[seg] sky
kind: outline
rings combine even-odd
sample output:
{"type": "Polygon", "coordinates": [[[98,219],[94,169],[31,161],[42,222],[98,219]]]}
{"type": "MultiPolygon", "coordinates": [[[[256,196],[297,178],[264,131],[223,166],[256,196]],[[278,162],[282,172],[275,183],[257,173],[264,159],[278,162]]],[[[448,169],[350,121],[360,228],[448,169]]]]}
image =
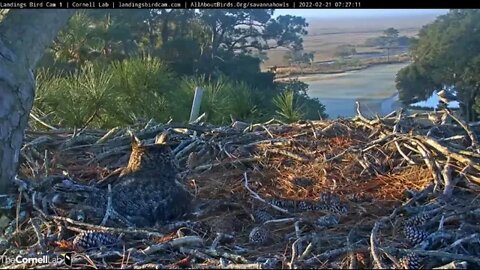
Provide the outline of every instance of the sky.
{"type": "Polygon", "coordinates": [[[308,18],[335,18],[350,17],[375,17],[396,16],[423,15],[425,14],[432,15],[439,15],[448,13],[449,9],[276,9],[274,15],[293,15],[300,16],[308,18]]]}

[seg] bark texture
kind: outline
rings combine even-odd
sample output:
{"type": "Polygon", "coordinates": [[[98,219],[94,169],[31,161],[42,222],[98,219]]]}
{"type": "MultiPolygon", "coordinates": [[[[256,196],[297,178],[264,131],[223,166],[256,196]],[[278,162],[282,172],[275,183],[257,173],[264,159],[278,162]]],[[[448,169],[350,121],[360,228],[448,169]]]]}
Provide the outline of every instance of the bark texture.
{"type": "Polygon", "coordinates": [[[9,11],[5,18],[0,25],[0,193],[7,192],[17,171],[21,145],[22,145],[24,133],[33,103],[35,91],[35,82],[32,70],[50,43],[74,12],[74,10],[53,9],[44,11],[19,9],[9,11]]]}

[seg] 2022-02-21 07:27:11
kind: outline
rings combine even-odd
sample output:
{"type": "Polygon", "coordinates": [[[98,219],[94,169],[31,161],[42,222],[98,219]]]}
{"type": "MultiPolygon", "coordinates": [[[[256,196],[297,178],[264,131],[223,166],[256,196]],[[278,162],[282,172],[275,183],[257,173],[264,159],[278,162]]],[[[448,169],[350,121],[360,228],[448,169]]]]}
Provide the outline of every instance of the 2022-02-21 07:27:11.
{"type": "Polygon", "coordinates": [[[360,8],[361,6],[361,2],[357,2],[335,1],[300,1],[296,7],[299,8],[360,8]]]}

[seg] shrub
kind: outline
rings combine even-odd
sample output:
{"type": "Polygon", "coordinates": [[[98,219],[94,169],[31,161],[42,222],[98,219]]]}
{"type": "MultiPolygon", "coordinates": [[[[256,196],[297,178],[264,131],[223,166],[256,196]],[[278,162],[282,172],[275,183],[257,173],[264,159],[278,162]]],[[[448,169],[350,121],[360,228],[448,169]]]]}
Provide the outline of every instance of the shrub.
{"type": "Polygon", "coordinates": [[[105,110],[106,106],[112,99],[112,88],[110,84],[111,74],[100,69],[95,68],[94,65],[86,65],[76,72],[62,77],[62,76],[48,70],[40,70],[37,74],[37,87],[35,105],[36,109],[51,115],[49,121],[56,125],[68,127],[82,127],[89,123],[93,126],[103,127],[102,120],[98,118],[107,113],[105,110]]]}
{"type": "Polygon", "coordinates": [[[111,125],[133,124],[139,120],[146,120],[153,119],[160,122],[167,122],[171,116],[172,106],[175,106],[175,102],[168,102],[167,95],[175,89],[175,77],[165,64],[156,58],[146,56],[131,58],[126,60],[113,62],[109,69],[109,73],[112,74],[112,91],[116,94],[108,105],[109,117],[108,123],[111,125]]]}
{"type": "Polygon", "coordinates": [[[160,122],[166,122],[171,116],[171,110],[175,103],[167,100],[166,95],[174,89],[174,77],[167,67],[158,60],[146,57],[114,62],[112,65],[106,66],[87,64],[74,73],[61,76],[58,74],[45,69],[40,69],[37,73],[37,97],[35,103],[36,110],[52,115],[50,121],[55,124],[67,127],[83,127],[88,121],[91,127],[107,128],[120,125],[132,124],[140,120],[146,120],[153,119],[160,122]]]}
{"type": "Polygon", "coordinates": [[[302,108],[303,106],[298,102],[298,98],[293,91],[288,90],[281,93],[276,97],[274,98],[273,102],[277,109],[277,114],[281,120],[288,122],[294,122],[299,120],[303,118],[302,108]]]}
{"type": "Polygon", "coordinates": [[[195,89],[198,86],[204,88],[204,93],[201,106],[201,113],[206,112],[209,122],[218,124],[230,122],[230,116],[240,120],[252,120],[256,115],[257,111],[252,98],[252,90],[244,83],[237,82],[230,80],[225,77],[221,77],[216,80],[209,80],[205,75],[193,77],[184,77],[180,86],[180,91],[173,93],[171,100],[177,100],[177,106],[188,109],[188,111],[182,110],[177,110],[175,114],[175,120],[180,120],[184,121],[188,120],[191,105],[193,100],[195,89]]]}

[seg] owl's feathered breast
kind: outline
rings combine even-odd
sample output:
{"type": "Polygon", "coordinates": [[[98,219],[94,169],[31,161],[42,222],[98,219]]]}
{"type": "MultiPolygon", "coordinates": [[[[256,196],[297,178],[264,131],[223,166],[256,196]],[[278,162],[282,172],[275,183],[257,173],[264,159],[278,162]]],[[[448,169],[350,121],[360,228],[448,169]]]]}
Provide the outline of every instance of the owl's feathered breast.
{"type": "MultiPolygon", "coordinates": [[[[136,137],[132,143],[132,150],[128,164],[121,172],[118,178],[112,186],[112,206],[114,210],[135,225],[141,227],[153,225],[158,222],[162,223],[180,216],[188,211],[191,200],[191,194],[176,181],[178,169],[171,148],[164,144],[142,145],[136,137]]],[[[98,210],[87,211],[92,214],[92,219],[102,219],[106,210],[108,194],[105,187],[101,188],[85,186],[84,190],[76,188],[75,192],[69,192],[70,188],[64,185],[59,185],[55,197],[59,208],[63,205],[68,209],[72,204],[74,209],[85,209],[92,208],[98,210]],[[74,202],[68,204],[64,203],[70,199],[74,202]]]]}
{"type": "Polygon", "coordinates": [[[128,166],[123,170],[117,183],[112,190],[113,194],[112,198],[116,209],[126,215],[132,217],[136,216],[147,217],[155,219],[170,219],[175,217],[184,212],[190,199],[189,193],[175,182],[178,170],[172,152],[169,147],[162,145],[152,145],[150,146],[143,146],[133,147],[128,166]]]}

